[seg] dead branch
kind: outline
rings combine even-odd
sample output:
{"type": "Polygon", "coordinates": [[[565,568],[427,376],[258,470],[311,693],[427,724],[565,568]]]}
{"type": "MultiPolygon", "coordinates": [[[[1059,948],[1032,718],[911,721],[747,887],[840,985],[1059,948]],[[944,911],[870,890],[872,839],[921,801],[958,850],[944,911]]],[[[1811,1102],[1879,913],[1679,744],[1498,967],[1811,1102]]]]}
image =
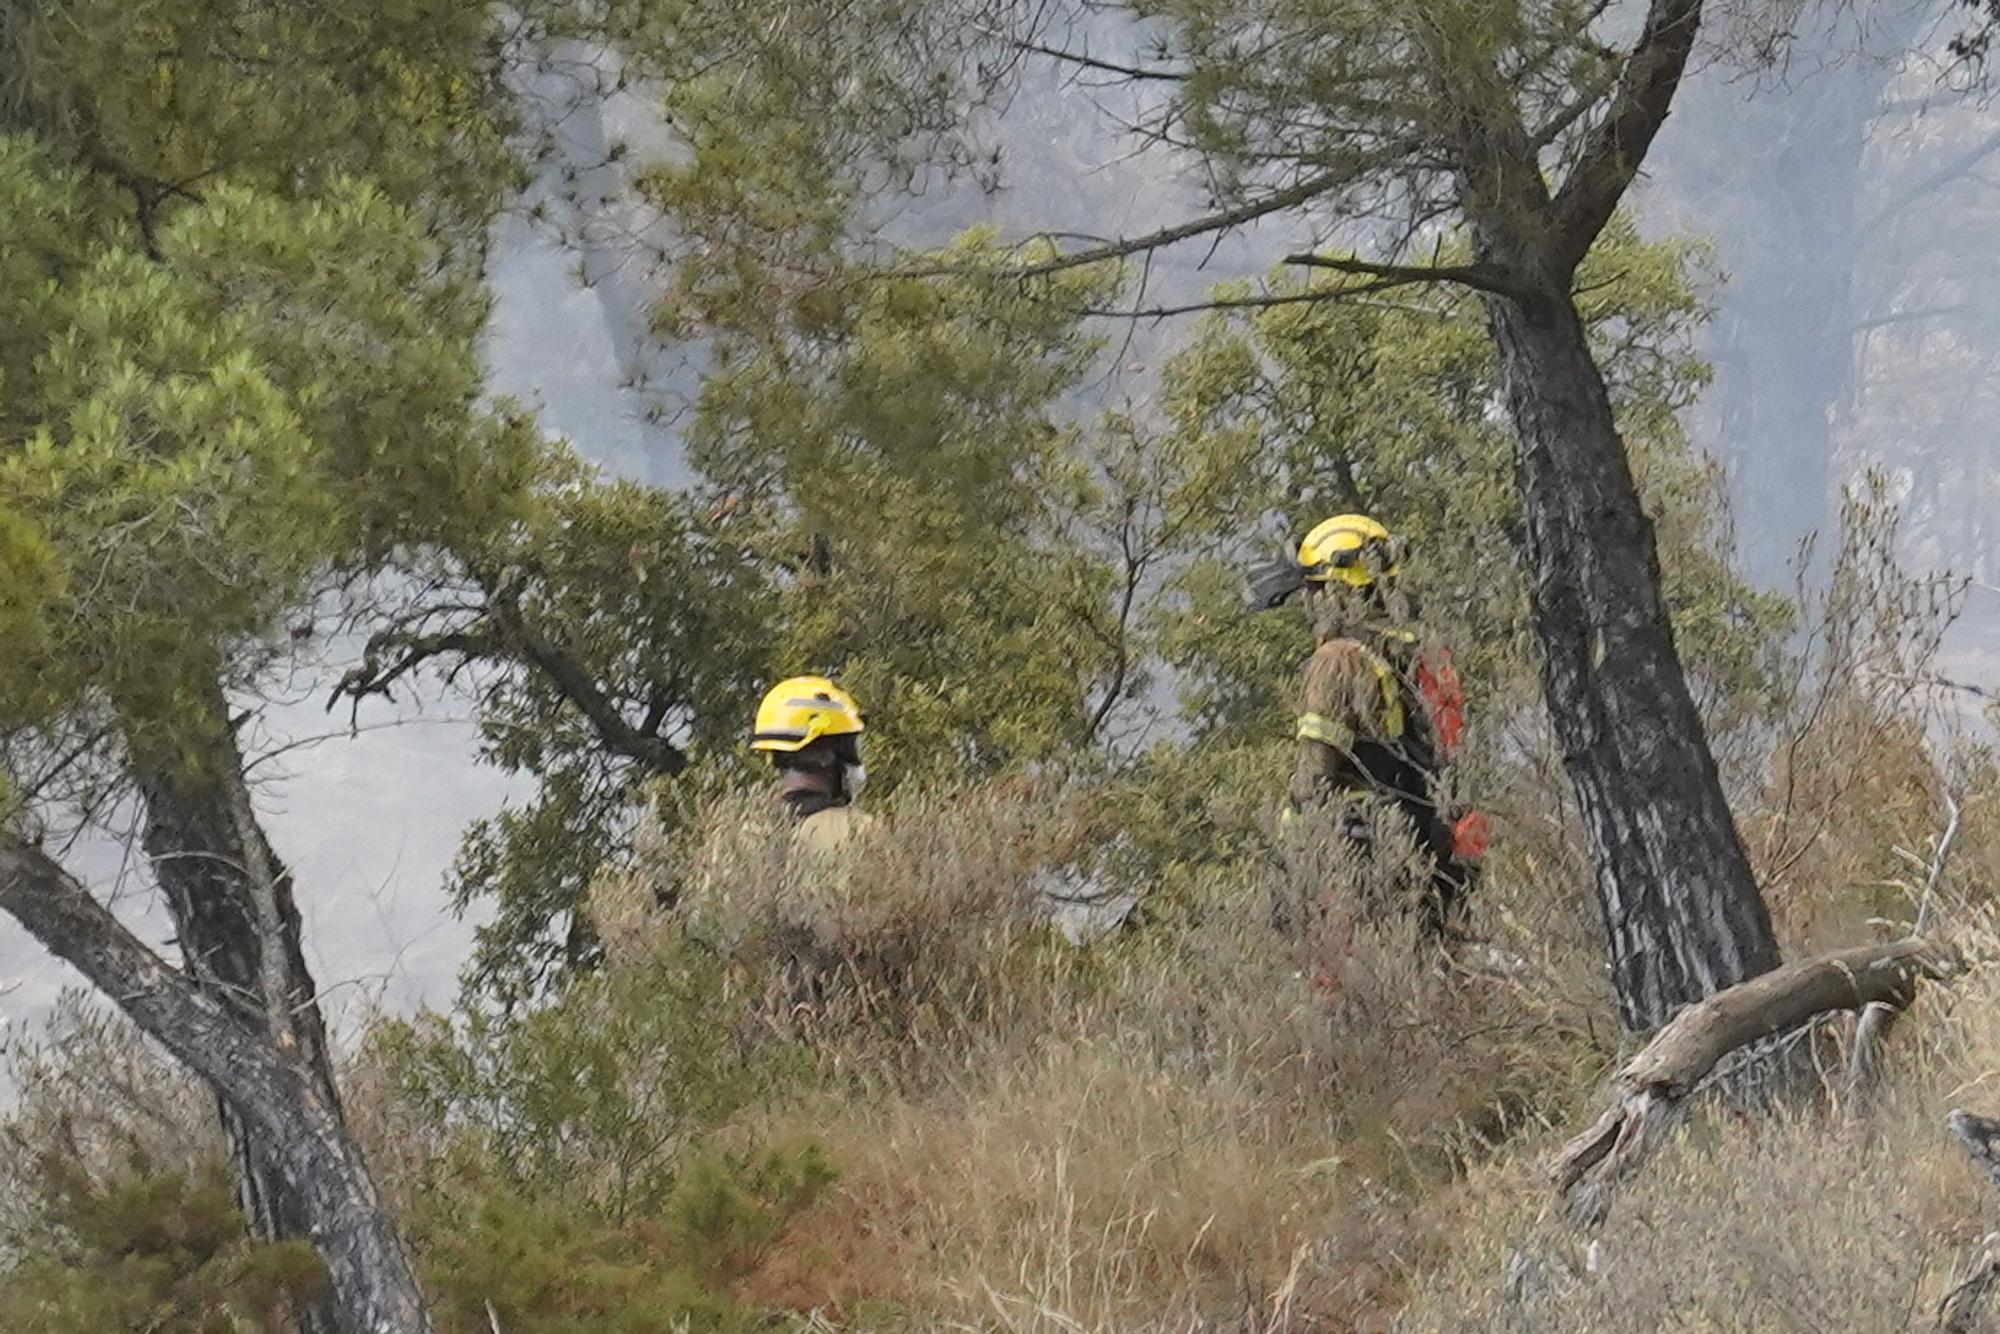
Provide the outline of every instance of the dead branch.
{"type": "Polygon", "coordinates": [[[1439,264],[1411,265],[1386,264],[1362,260],[1357,257],[1303,252],[1285,256],[1283,262],[1289,265],[1327,269],[1340,273],[1369,277],[1398,285],[1417,283],[1453,283],[1497,294],[1508,294],[1515,290],[1506,273],[1491,265],[1477,263],[1450,265],[1439,264]]]}
{"type": "Polygon", "coordinates": [[[1825,1012],[1859,1010],[1875,1002],[1901,1009],[1913,998],[1919,980],[1948,976],[1956,960],[1944,946],[1918,937],[1881,945],[1859,947],[1814,960],[1780,967],[1716,994],[1676,1015],[1610,1082],[1610,1106],[1588,1130],[1564,1146],[1551,1165],[1551,1175],[1575,1222],[1592,1227],[1605,1217],[1612,1188],[1631,1174],[1679,1123],[1689,1101],[1728,1056],[1759,1041],[1795,1031],[1825,1012]]]}
{"type": "Polygon", "coordinates": [[[431,1327],[411,1260],[332,1097],[291,1049],[273,1042],[145,945],[67,871],[38,848],[0,834],[0,910],[15,919],[51,953],[73,966],[184,1066],[206,1081],[255,1138],[303,1204],[313,1245],[325,1264],[345,1329],[393,1334],[427,1334],[431,1327]]]}
{"type": "Polygon", "coordinates": [[[1324,171],[1303,176],[1292,185],[1238,205],[1135,237],[1111,240],[1091,248],[1017,266],[998,268],[989,265],[933,264],[890,270],[881,277],[918,278],[990,273],[1018,279],[1033,278],[1158,250],[1188,239],[1225,232],[1274,213],[1304,205],[1341,186],[1352,174],[1344,171],[1324,171]]]}
{"type": "MultiPolygon", "coordinates": [[[[1980,1315],[1993,1289],[2000,1284],[2000,1233],[1989,1234],[1968,1277],[1955,1286],[1940,1305],[1938,1328],[1948,1334],[1969,1334],[1980,1326],[1980,1315]]],[[[1985,1172],[1996,1188],[2000,1191],[2000,1121],[1955,1109],[1946,1116],[1946,1124],[1973,1163],[1985,1172]]]]}
{"type": "MultiPolygon", "coordinates": [[[[1872,1090],[1878,1061],[1875,1054],[1900,1010],[1879,1001],[1864,1006],[1856,1028],[1846,1074],[1845,1094],[1850,1113],[1865,1108],[1872,1090]]],[[[1932,904],[1960,826],[1961,806],[1954,796],[1947,793],[1944,798],[1948,814],[1947,823],[1935,846],[1918,906],[1912,936],[1920,936],[1927,929],[1932,904]]]]}
{"type": "Polygon", "coordinates": [[[1879,1067],[1878,1052],[1900,1011],[1896,1007],[1880,1002],[1873,1002],[1864,1007],[1856,1027],[1846,1072],[1845,1095],[1848,1111],[1852,1114],[1861,1112],[1869,1106],[1879,1067]]]}

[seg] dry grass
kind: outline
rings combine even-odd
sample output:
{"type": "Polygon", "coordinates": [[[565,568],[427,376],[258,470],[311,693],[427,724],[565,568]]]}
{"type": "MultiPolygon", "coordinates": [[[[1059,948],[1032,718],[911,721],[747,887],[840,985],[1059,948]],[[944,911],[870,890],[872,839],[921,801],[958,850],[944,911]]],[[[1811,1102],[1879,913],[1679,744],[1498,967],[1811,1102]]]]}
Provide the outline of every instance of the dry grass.
{"type": "MultiPolygon", "coordinates": [[[[774,1026],[811,1046],[822,1074],[806,1095],[737,1129],[755,1137],[809,1131],[825,1141],[844,1175],[832,1197],[798,1222],[744,1294],[856,1328],[1047,1330],[1344,1330],[1388,1321],[1414,1276],[1449,1243],[1435,1229],[1431,1192],[1514,1137],[1559,1125],[1607,1054],[1578,1014],[1589,1006],[1552,994],[1551,980],[1589,966],[1540,948],[1525,980],[1451,972],[1418,953],[1408,921],[1289,938],[1270,929],[1269,902],[1292,886],[1285,864],[1319,872],[1324,856],[1254,858],[1216,869],[1137,929],[1074,949],[1047,924],[1037,889],[1103,879],[1088,806],[1070,789],[1005,786],[934,795],[906,804],[835,877],[783,864],[754,809],[725,803],[693,847],[658,847],[637,876],[599,886],[595,907],[616,968],[684,929],[729,951],[746,976],[785,979],[760,997],[774,1026]],[[815,987],[797,985],[801,960],[815,969],[815,987]]],[[[1525,862],[1493,892],[1512,901],[1508,939],[1554,910],[1525,862]]]]}
{"type": "MultiPolygon", "coordinates": [[[[1631,1045],[1612,1023],[1595,908],[1565,783],[1538,724],[1527,718],[1469,774],[1500,832],[1474,925],[1521,964],[1506,976],[1440,967],[1417,952],[1407,921],[1363,923],[1336,908],[1289,935],[1271,928],[1272,901],[1326,905],[1325,888],[1369,873],[1326,845],[1273,848],[1236,813],[1223,850],[1135,848],[1104,785],[1047,779],[900,795],[894,812],[834,868],[785,858],[785,830],[767,802],[727,797],[592,895],[610,970],[633,970],[691,940],[725,960],[727,1020],[806,1056],[804,1074],[720,1132],[743,1145],[817,1137],[843,1175],[739,1283],[739,1295],[816,1330],[1303,1334],[1340,1330],[1886,1330],[1924,1328],[1953,1271],[2000,1212],[1941,1128],[1948,1105],[2000,1112],[2000,964],[1982,962],[1892,1031],[1883,1098],[1861,1116],[1810,1102],[1767,1117],[1703,1111],[1619,1199],[1594,1249],[1558,1219],[1540,1164],[1588,1114],[1600,1079],[1631,1045]],[[1074,947],[1049,922],[1048,893],[1147,894],[1140,926],[1074,947]]],[[[1948,792],[1963,805],[1962,827],[1932,910],[1976,960],[2000,960],[1989,914],[2000,872],[2000,777],[1989,755],[1964,746],[1940,761],[1917,697],[1867,665],[1921,669],[1928,637],[1913,593],[1888,625],[1852,636],[1774,725],[1768,786],[1742,816],[1786,949],[1795,955],[1896,931],[1914,916],[1948,792]]],[[[443,1142],[361,1066],[347,1088],[351,1113],[399,1203],[443,1142]]],[[[99,1060],[136,1089],[131,1120],[165,1095],[175,1124],[206,1107],[147,1068],[99,1060]]],[[[91,1069],[38,1073],[38,1129],[89,1103],[91,1069]]]]}
{"type": "MultiPolygon", "coordinates": [[[[1926,1329],[1953,1273],[2000,1214],[2000,1202],[1959,1153],[1943,1125],[1950,1106],[1993,1107],[2000,1073],[2000,969],[1989,962],[1949,990],[1935,990],[1899,1025],[1881,1099],[1864,1115],[1850,1116],[1821,1104],[1755,1120],[1717,1108],[1700,1117],[1620,1195],[1603,1230],[1587,1240],[1556,1220],[1546,1182],[1526,1157],[1480,1172],[1455,1193],[1457,1247],[1450,1261],[1426,1278],[1399,1324],[1408,1330],[1890,1330],[1926,1329]]],[[[1977,943],[1991,959],[1994,941],[1988,934],[1977,943]]]]}

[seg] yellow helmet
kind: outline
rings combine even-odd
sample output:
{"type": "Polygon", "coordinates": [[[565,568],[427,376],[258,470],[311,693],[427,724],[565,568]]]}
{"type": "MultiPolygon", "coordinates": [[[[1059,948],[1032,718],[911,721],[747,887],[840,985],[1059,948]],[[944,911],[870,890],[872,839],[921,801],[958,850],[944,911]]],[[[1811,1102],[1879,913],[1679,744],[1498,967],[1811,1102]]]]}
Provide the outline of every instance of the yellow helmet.
{"type": "Polygon", "coordinates": [[[1367,515],[1345,514],[1325,519],[1309,531],[1298,548],[1297,560],[1307,582],[1339,581],[1357,589],[1372,585],[1378,576],[1394,576],[1400,572],[1398,544],[1388,530],[1367,515]]]}
{"type": "Polygon", "coordinates": [[[823,738],[861,734],[865,729],[860,709],[854,698],[823,676],[799,676],[780,681],[767,692],[757,709],[751,745],[757,751],[796,752],[823,738]]]}

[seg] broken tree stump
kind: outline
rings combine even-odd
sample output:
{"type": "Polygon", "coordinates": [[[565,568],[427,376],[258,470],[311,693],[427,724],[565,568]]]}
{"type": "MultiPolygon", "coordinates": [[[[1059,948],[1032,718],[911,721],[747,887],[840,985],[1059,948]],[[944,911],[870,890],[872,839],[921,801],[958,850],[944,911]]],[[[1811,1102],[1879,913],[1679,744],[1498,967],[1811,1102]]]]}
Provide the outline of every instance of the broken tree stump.
{"type": "Polygon", "coordinates": [[[1592,1227],[1604,1219],[1614,1187],[1631,1174],[1678,1124],[1688,1102],[1728,1055],[1760,1041],[1797,1030],[1823,1014],[1880,1004],[1899,1010],[1909,1004],[1921,979],[1946,977],[1956,965],[1950,950],[1933,941],[1913,938],[1851,949],[1806,962],[1783,966],[1720,992],[1676,1014],[1610,1081],[1610,1106],[1590,1128],[1562,1148],[1549,1171],[1575,1222],[1592,1227]]]}

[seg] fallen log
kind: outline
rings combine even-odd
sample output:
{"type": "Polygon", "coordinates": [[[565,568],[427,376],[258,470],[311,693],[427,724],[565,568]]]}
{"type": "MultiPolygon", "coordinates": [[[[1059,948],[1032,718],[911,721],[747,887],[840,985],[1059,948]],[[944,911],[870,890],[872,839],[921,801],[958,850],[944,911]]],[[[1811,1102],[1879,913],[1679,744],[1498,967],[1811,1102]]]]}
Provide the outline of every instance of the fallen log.
{"type": "Polygon", "coordinates": [[[1919,937],[1885,944],[1861,947],[1773,970],[1718,993],[1676,1014],[1614,1077],[1609,1086],[1610,1106],[1590,1128],[1567,1144],[1555,1157],[1549,1171],[1574,1221],[1592,1227],[1605,1217],[1613,1188],[1636,1169],[1678,1123],[1690,1098],[1731,1054],[1767,1039],[1799,1030],[1822,1014],[1880,1004],[1900,1010],[1910,1002],[1921,979],[1948,976],[1956,958],[1942,945],[1919,937]]]}

